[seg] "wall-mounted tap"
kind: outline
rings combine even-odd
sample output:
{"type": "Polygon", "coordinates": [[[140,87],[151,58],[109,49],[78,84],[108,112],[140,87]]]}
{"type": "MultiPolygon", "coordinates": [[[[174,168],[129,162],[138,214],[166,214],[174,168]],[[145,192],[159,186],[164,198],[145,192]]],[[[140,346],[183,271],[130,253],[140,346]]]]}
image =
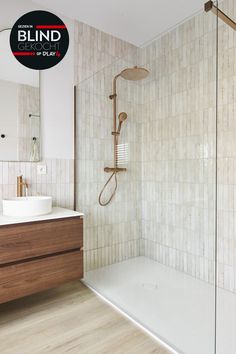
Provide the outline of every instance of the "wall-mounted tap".
{"type": "Polygon", "coordinates": [[[25,187],[25,196],[28,196],[28,185],[25,180],[24,182],[23,180],[23,176],[21,175],[19,176],[17,176],[17,197],[22,197],[23,195],[23,187],[25,187]]]}

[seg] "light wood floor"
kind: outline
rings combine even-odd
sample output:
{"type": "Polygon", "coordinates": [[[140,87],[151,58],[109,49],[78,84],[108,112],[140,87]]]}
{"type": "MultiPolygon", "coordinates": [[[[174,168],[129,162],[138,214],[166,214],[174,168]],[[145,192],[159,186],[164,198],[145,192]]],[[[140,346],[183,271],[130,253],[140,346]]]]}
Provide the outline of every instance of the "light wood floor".
{"type": "Polygon", "coordinates": [[[116,354],[124,354],[128,353],[137,354],[147,354],[151,353],[162,354],[166,354],[170,353],[166,349],[162,348],[151,338],[94,294],[80,282],[75,282],[68,285],[39,294],[5,304],[0,305],[0,354],[12,354],[59,353],[116,354]]]}

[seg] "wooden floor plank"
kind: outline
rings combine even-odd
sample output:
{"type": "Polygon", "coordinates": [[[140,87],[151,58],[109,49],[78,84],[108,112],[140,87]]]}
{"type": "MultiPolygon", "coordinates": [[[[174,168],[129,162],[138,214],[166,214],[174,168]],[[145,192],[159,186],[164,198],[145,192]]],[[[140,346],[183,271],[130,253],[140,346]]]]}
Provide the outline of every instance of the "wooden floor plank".
{"type": "Polygon", "coordinates": [[[80,282],[74,282],[65,286],[21,299],[6,304],[0,305],[0,354],[7,354],[66,353],[97,354],[149,354],[153,353],[158,354],[168,354],[169,352],[141,330],[102,300],[80,282]]]}

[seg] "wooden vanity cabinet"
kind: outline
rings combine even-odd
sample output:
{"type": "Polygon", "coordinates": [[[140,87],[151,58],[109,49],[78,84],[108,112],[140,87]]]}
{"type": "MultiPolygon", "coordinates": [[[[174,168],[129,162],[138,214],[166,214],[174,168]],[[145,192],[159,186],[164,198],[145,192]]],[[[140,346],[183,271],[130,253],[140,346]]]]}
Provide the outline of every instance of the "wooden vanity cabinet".
{"type": "Polygon", "coordinates": [[[51,288],[55,287],[72,280],[83,278],[83,219],[80,217],[71,217],[8,225],[0,226],[0,303],[2,303],[51,288]]]}

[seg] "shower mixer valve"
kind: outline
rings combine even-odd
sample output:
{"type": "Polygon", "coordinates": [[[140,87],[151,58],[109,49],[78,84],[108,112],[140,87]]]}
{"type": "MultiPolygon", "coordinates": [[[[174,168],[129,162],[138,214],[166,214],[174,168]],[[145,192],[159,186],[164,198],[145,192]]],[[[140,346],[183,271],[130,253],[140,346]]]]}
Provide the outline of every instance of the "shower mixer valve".
{"type": "Polygon", "coordinates": [[[117,173],[127,171],[127,168],[118,168],[118,147],[119,137],[121,130],[123,122],[127,119],[128,116],[126,112],[119,113],[118,118],[119,123],[117,128],[117,100],[116,83],[119,76],[125,80],[132,81],[136,81],[144,79],[148,76],[149,72],[147,69],[136,66],[132,68],[127,68],[123,70],[117,75],[113,78],[113,93],[109,97],[113,102],[113,130],[111,134],[114,136],[114,163],[113,167],[104,167],[104,171],[111,174],[111,175],[100,192],[98,200],[101,206],[105,206],[109,204],[115,195],[117,188],[118,184],[117,179],[117,173]],[[115,183],[114,188],[108,200],[104,202],[102,200],[102,196],[104,191],[113,178],[115,183]]]}

